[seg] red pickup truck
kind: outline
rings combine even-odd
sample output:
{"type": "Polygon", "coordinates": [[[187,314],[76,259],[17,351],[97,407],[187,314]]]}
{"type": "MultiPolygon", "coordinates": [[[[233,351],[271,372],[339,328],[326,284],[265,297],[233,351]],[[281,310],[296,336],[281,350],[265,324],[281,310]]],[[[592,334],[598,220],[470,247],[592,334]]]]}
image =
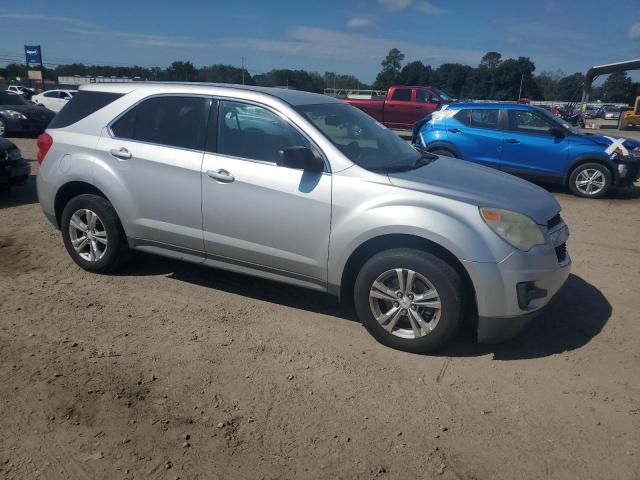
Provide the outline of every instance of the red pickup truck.
{"type": "Polygon", "coordinates": [[[344,101],[360,109],[381,123],[390,128],[409,129],[417,122],[444,104],[451,103],[454,99],[436,87],[408,86],[392,86],[387,92],[385,98],[378,100],[345,98],[344,101]]]}

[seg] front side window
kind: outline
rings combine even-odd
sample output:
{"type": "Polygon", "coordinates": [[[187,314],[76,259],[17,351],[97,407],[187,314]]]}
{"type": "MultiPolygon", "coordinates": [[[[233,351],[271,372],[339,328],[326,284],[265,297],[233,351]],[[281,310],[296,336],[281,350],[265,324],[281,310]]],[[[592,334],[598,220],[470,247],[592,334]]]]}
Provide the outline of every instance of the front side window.
{"type": "Polygon", "coordinates": [[[59,92],[55,91],[51,91],[43,94],[44,97],[51,98],[59,98],[59,92]]]}
{"type": "Polygon", "coordinates": [[[218,153],[231,156],[275,163],[280,159],[282,149],[299,146],[310,147],[310,142],[287,121],[269,110],[259,106],[244,103],[229,101],[220,101],[218,110],[219,112],[218,153]]]}
{"type": "Polygon", "coordinates": [[[409,89],[396,89],[392,95],[392,96],[391,100],[396,101],[407,101],[407,102],[411,100],[411,90],[409,89]]]}
{"type": "Polygon", "coordinates": [[[499,109],[475,109],[471,110],[470,119],[470,127],[492,129],[497,129],[498,127],[499,109]]]}
{"type": "Polygon", "coordinates": [[[439,103],[439,99],[434,95],[430,92],[423,90],[416,90],[416,102],[429,103],[439,103]]]}
{"type": "Polygon", "coordinates": [[[196,150],[204,150],[205,136],[210,103],[210,99],[203,97],[175,96],[166,96],[162,97],[154,97],[144,101],[123,115],[112,127],[112,132],[116,137],[180,148],[184,148],[196,150]]]}
{"type": "Polygon", "coordinates": [[[541,116],[534,112],[523,110],[509,110],[509,124],[510,130],[526,133],[544,134],[548,134],[550,129],[555,126],[541,116]]]}

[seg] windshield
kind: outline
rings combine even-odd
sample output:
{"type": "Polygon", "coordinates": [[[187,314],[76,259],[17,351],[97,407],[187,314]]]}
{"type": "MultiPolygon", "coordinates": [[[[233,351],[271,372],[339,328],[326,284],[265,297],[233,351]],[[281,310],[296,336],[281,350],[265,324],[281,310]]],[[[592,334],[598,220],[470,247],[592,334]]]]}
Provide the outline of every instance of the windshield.
{"type": "Polygon", "coordinates": [[[340,103],[302,105],[295,109],[312,123],[325,136],[353,162],[368,170],[393,170],[413,167],[421,158],[421,154],[391,131],[358,109],[349,105],[340,103]]]}
{"type": "Polygon", "coordinates": [[[443,100],[448,101],[453,101],[454,99],[453,97],[449,95],[441,89],[437,88],[435,88],[436,91],[443,100]]]}
{"type": "Polygon", "coordinates": [[[0,92],[0,105],[27,105],[27,103],[22,96],[16,94],[5,92],[0,92]]]}
{"type": "Polygon", "coordinates": [[[560,117],[544,109],[538,109],[539,112],[548,120],[558,125],[571,132],[573,135],[578,135],[582,133],[574,126],[564,120],[560,117]]]}

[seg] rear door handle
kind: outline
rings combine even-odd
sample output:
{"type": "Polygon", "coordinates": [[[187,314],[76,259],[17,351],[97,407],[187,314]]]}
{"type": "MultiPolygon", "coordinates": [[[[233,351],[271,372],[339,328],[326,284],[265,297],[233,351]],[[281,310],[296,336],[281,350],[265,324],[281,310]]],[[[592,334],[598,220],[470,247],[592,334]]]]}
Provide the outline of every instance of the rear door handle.
{"type": "Polygon", "coordinates": [[[112,149],[110,150],[110,154],[115,157],[121,159],[130,159],[132,156],[131,152],[127,149],[123,147],[119,149],[112,149]]]}
{"type": "Polygon", "coordinates": [[[460,133],[461,131],[460,129],[456,128],[449,128],[448,131],[452,133],[460,133]]]}
{"type": "Polygon", "coordinates": [[[517,139],[511,138],[510,138],[506,140],[507,142],[512,144],[516,144],[520,143],[517,139]]]}
{"type": "Polygon", "coordinates": [[[223,169],[213,171],[211,170],[206,171],[206,173],[209,177],[224,183],[229,183],[234,182],[235,178],[232,174],[227,171],[223,169]]]}

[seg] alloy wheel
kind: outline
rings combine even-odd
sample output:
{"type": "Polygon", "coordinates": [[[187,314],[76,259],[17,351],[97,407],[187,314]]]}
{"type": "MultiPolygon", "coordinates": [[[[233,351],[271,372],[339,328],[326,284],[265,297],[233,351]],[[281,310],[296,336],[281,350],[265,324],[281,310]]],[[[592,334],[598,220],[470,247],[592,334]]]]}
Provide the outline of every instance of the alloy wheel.
{"type": "Polygon", "coordinates": [[[409,339],[421,338],[431,333],[437,325],[441,316],[441,303],[439,294],[431,282],[421,274],[412,270],[399,268],[385,271],[373,282],[369,294],[369,303],[373,316],[387,332],[398,337],[409,339]]]}
{"type": "Polygon", "coordinates": [[[103,223],[99,216],[94,211],[87,209],[78,209],[71,217],[69,221],[69,233],[72,246],[79,256],[85,260],[91,262],[96,262],[103,258],[108,248],[108,242],[107,233],[103,223]]]}
{"type": "Polygon", "coordinates": [[[575,181],[576,188],[582,193],[586,195],[595,195],[599,193],[604,189],[606,182],[603,172],[597,169],[585,169],[578,174],[575,181]]]}

